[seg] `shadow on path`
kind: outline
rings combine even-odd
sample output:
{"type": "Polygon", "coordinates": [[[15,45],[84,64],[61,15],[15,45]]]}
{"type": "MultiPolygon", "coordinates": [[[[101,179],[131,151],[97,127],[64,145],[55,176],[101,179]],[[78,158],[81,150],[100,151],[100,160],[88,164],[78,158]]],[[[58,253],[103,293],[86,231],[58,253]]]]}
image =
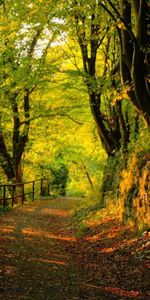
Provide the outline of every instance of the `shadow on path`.
{"type": "Polygon", "coordinates": [[[100,252],[95,241],[92,244],[90,238],[83,241],[76,239],[75,234],[75,230],[70,222],[70,214],[73,207],[79,199],[56,199],[54,200],[45,200],[38,202],[27,204],[22,208],[18,208],[0,217],[0,300],[7,300],[11,299],[16,300],[26,299],[41,300],[77,300],[81,299],[86,300],[104,300],[109,299],[113,300],[122,299],[148,299],[139,291],[127,291],[126,287],[120,287],[121,284],[119,274],[116,269],[117,264],[113,264],[114,268],[106,269],[105,264],[109,267],[109,261],[113,257],[108,253],[100,252]],[[97,261],[97,254],[102,262],[97,261]],[[108,277],[112,277],[111,281],[108,277]]]}

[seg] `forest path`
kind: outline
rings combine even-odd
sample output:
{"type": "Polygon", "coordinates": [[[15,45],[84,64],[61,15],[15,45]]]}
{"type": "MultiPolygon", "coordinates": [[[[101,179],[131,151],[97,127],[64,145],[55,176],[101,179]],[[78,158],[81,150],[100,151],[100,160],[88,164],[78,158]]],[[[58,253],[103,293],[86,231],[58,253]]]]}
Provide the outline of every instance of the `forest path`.
{"type": "MultiPolygon", "coordinates": [[[[70,217],[71,211],[79,199],[64,198],[52,200],[45,200],[32,203],[26,203],[23,208],[17,208],[10,212],[0,217],[0,300],[19,300],[23,299],[34,300],[87,300],[103,300],[110,299],[115,300],[120,299],[150,299],[144,291],[146,287],[144,286],[141,292],[140,282],[145,281],[147,274],[142,272],[142,267],[140,262],[141,273],[136,275],[136,271],[139,267],[136,262],[134,266],[134,275],[133,268],[127,267],[131,262],[124,248],[117,259],[118,254],[108,251],[100,251],[100,249],[111,249],[113,241],[112,238],[106,239],[106,232],[104,232],[104,227],[98,235],[101,239],[96,240],[93,235],[82,240],[76,239],[74,225],[70,223],[70,217]],[[138,284],[134,283],[137,278],[138,284]]],[[[106,227],[108,234],[108,223],[106,227]]]]}

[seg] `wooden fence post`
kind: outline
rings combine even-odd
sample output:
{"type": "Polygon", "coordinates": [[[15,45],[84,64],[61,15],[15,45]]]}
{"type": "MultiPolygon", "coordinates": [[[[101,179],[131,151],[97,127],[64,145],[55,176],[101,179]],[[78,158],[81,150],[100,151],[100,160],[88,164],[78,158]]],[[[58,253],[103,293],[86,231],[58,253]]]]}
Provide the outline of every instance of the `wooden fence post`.
{"type": "Polygon", "coordinates": [[[35,191],[35,181],[33,181],[32,186],[32,201],[34,201],[35,191]]]}
{"type": "Polygon", "coordinates": [[[31,195],[32,193],[32,201],[36,200],[35,199],[35,184],[37,181],[40,185],[40,195],[38,196],[49,196],[50,190],[49,180],[47,178],[44,178],[36,180],[21,183],[5,184],[0,184],[1,193],[0,204],[4,207],[6,207],[8,203],[7,202],[11,203],[12,207],[13,207],[15,202],[15,198],[19,198],[19,203],[21,200],[22,205],[23,205],[25,200],[26,200],[25,196],[29,194],[31,195]],[[29,192],[25,193],[25,184],[32,184],[32,186],[30,190],[30,194],[29,192]],[[7,190],[8,188],[8,192],[7,190]]]}
{"type": "Polygon", "coordinates": [[[24,195],[25,197],[24,190],[24,182],[22,185],[22,206],[24,203],[24,195]]]}
{"type": "Polygon", "coordinates": [[[5,209],[6,205],[6,186],[4,184],[3,189],[3,206],[5,209]]]}
{"type": "Polygon", "coordinates": [[[47,179],[48,191],[48,195],[49,197],[50,189],[50,185],[48,180],[47,179]]]}
{"type": "Polygon", "coordinates": [[[14,205],[14,197],[15,191],[15,187],[16,186],[12,185],[12,208],[14,205]]]}
{"type": "Polygon", "coordinates": [[[41,179],[40,192],[41,197],[42,196],[43,186],[43,179],[41,179]]]}

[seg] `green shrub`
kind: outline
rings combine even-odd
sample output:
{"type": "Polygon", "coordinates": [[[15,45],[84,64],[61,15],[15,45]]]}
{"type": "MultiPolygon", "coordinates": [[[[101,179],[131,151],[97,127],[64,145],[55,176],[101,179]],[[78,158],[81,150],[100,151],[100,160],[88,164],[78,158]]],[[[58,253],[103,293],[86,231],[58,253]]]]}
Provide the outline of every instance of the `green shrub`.
{"type": "Polygon", "coordinates": [[[12,209],[9,207],[4,207],[0,205],[0,214],[6,213],[10,211],[12,209]]]}
{"type": "Polygon", "coordinates": [[[80,224],[78,228],[76,233],[76,237],[80,239],[84,237],[87,233],[89,229],[88,225],[84,222],[80,224]]]}

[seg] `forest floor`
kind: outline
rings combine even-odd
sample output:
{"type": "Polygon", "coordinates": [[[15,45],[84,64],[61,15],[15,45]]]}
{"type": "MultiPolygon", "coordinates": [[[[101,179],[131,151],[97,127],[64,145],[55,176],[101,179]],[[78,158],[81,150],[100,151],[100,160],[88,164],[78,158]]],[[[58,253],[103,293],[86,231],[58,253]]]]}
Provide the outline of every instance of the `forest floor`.
{"type": "Polygon", "coordinates": [[[117,220],[113,219],[104,219],[101,224],[91,226],[83,238],[77,238],[75,225],[71,221],[71,211],[78,199],[65,198],[67,199],[44,200],[31,203],[26,203],[23,208],[16,208],[11,211],[0,216],[0,300],[19,300],[23,299],[42,300],[94,300],[141,299],[146,300],[150,299],[150,294],[148,291],[150,284],[150,267],[148,261],[150,243],[148,233],[138,236],[135,231],[128,226],[119,225],[117,220]]]}

